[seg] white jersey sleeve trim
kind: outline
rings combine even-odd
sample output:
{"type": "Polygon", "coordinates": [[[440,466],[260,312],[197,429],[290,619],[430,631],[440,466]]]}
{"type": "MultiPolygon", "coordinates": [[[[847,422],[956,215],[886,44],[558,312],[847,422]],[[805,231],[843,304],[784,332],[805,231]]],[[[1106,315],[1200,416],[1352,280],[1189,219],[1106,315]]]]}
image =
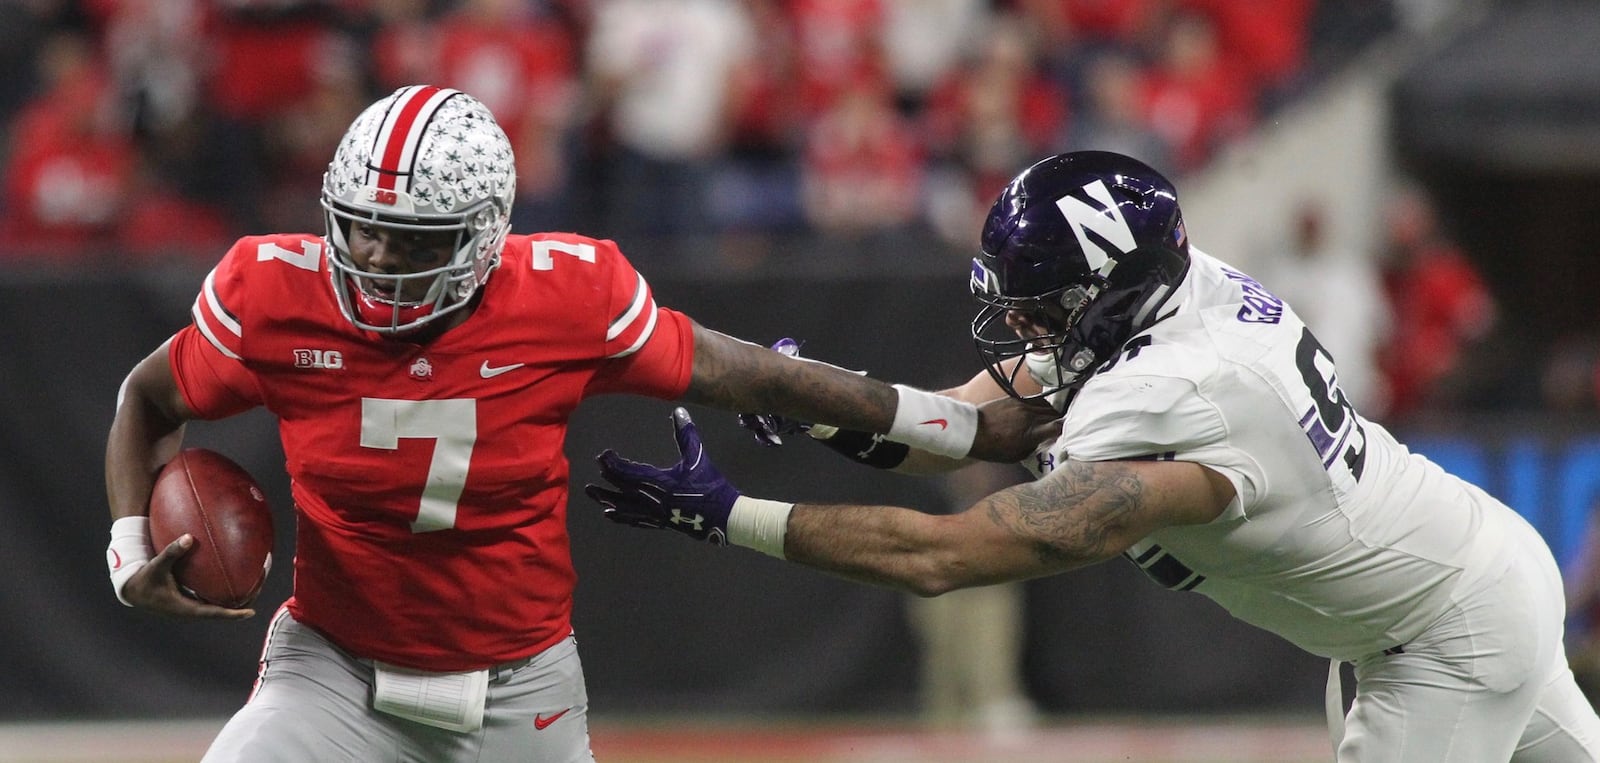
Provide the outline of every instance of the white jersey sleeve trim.
{"type": "Polygon", "coordinates": [[[191,309],[191,314],[196,327],[211,345],[226,357],[240,361],[240,356],[226,345],[217,332],[217,325],[227,332],[235,343],[242,339],[242,327],[227,311],[216,296],[214,283],[215,269],[204,280],[202,288],[191,309]]]}
{"type": "Polygon", "coordinates": [[[241,360],[240,356],[226,347],[216,336],[206,320],[204,315],[197,305],[192,311],[196,326],[209,343],[225,356],[235,360],[241,360]]]}
{"type": "Polygon", "coordinates": [[[651,337],[657,322],[658,312],[652,305],[647,323],[640,335],[633,344],[624,350],[608,355],[607,359],[614,359],[631,355],[641,348],[651,337]]]}
{"type": "Polygon", "coordinates": [[[234,336],[242,338],[242,327],[222,305],[216,295],[215,286],[215,272],[214,268],[207,276],[203,283],[202,293],[204,298],[219,322],[234,336]]]}
{"type": "MultiPolygon", "coordinates": [[[[637,279],[636,290],[633,300],[628,308],[624,313],[611,323],[606,334],[606,342],[615,339],[627,330],[649,303],[653,302],[649,296],[649,290],[642,274],[637,279]]],[[[652,309],[651,322],[654,318],[652,309]]]]}

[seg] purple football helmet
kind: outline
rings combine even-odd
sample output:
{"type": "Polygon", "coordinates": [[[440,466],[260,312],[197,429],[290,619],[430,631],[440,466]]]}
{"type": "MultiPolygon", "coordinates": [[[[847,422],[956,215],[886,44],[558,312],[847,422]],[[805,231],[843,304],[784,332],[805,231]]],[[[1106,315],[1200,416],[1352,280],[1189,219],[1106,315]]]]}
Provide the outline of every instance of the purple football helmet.
{"type": "Polygon", "coordinates": [[[992,377],[1013,396],[1025,399],[1045,397],[1061,407],[1066,396],[1056,394],[1080,386],[1129,340],[1159,318],[1159,310],[1186,273],[1189,261],[1187,240],[1174,186],[1156,170],[1132,158],[1110,152],[1083,151],[1057,155],[1036,163],[1014,178],[1001,193],[984,224],[980,255],[973,260],[971,290],[983,305],[972,324],[972,335],[992,377]],[[1024,370],[1045,388],[1040,394],[1019,394],[1014,382],[1024,370]]]}

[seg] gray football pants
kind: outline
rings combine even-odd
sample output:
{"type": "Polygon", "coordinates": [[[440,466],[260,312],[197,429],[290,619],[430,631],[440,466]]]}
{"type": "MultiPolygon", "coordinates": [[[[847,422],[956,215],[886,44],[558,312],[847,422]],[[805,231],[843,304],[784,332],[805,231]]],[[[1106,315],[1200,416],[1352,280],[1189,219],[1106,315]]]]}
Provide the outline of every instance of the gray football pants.
{"type": "Polygon", "coordinates": [[[587,727],[588,699],[575,641],[570,637],[520,665],[491,671],[482,729],[463,733],[444,730],[375,711],[371,706],[374,672],[371,664],[348,654],[280,608],[269,627],[256,687],[248,701],[221,730],[204,757],[205,763],[304,763],[308,761],[345,761],[365,763],[519,762],[528,763],[593,763],[587,727]]]}

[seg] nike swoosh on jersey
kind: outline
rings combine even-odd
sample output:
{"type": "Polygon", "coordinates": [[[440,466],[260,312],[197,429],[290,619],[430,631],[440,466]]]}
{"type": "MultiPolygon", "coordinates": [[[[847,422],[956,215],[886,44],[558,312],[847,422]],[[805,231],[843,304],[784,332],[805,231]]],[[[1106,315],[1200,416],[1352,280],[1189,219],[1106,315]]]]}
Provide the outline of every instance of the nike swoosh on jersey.
{"type": "Polygon", "coordinates": [[[488,361],[484,361],[480,368],[480,374],[482,378],[488,379],[508,372],[523,367],[525,363],[516,363],[498,367],[492,366],[488,361]]]}
{"type": "Polygon", "coordinates": [[[937,425],[942,431],[948,428],[948,420],[941,418],[937,419],[933,419],[925,421],[919,423],[918,426],[931,425],[937,425]]]}
{"type": "Polygon", "coordinates": [[[534,721],[535,728],[539,730],[543,730],[558,720],[569,712],[572,708],[568,708],[547,717],[542,714],[536,714],[534,721]]]}

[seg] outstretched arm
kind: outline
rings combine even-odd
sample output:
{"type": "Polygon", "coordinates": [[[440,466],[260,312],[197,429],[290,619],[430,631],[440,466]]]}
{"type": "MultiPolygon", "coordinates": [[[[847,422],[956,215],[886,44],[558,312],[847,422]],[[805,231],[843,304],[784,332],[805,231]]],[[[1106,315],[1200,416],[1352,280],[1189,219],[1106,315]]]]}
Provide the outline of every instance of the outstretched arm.
{"type": "Polygon", "coordinates": [[[1228,480],[1202,466],[1185,462],[1083,462],[1070,460],[1043,479],[1011,487],[988,496],[959,515],[933,515],[898,507],[797,504],[790,513],[784,550],[789,560],[858,580],[907,590],[927,597],[956,589],[1039,577],[1100,562],[1120,554],[1138,540],[1165,526],[1204,523],[1218,516],[1234,495],[1228,480]]]}
{"type": "Polygon", "coordinates": [[[679,408],[673,415],[680,461],[669,469],[633,462],[607,450],[598,457],[602,475],[613,487],[586,485],[585,493],[604,507],[607,517],[622,524],[674,530],[713,543],[742,545],[845,577],[931,596],[955,589],[1038,577],[1099,562],[1121,553],[1138,540],[1166,526],[1206,523],[1218,517],[1234,497],[1233,487],[1223,476],[1199,464],[1177,461],[1066,462],[1043,479],[997,491],[958,515],[941,516],[890,506],[789,504],[743,497],[713,465],[688,414],[679,408]]]}
{"type": "Polygon", "coordinates": [[[977,421],[969,451],[945,454],[1012,463],[1024,457],[1050,433],[1055,411],[1009,399],[993,401],[981,407],[927,393],[905,392],[884,383],[830,365],[795,359],[695,324],[696,347],[691,382],[683,400],[738,411],[767,411],[807,421],[827,422],[840,428],[904,436],[907,443],[928,450],[951,450],[950,439],[965,416],[977,421]],[[906,415],[919,410],[929,411],[926,415],[906,415]],[[897,413],[902,427],[896,431],[897,413]]]}
{"type": "Polygon", "coordinates": [[[825,364],[794,359],[764,347],[694,324],[695,353],[691,379],[684,401],[740,411],[772,411],[807,421],[839,421],[840,426],[883,432],[891,426],[898,395],[890,385],[825,364]]]}
{"type": "MultiPolygon", "coordinates": [[[[1041,430],[1030,435],[1036,444],[1055,437],[1060,431],[1060,423],[1045,407],[1022,404],[1012,398],[993,379],[987,371],[979,371],[974,377],[961,385],[940,391],[939,394],[982,407],[988,406],[1011,407],[1041,417],[1046,423],[1041,430]]],[[[972,463],[974,459],[952,459],[922,450],[911,449],[894,469],[898,473],[921,475],[948,473],[972,463]]],[[[1033,380],[1025,378],[1017,383],[1024,392],[1033,392],[1027,387],[1033,380]]]]}

